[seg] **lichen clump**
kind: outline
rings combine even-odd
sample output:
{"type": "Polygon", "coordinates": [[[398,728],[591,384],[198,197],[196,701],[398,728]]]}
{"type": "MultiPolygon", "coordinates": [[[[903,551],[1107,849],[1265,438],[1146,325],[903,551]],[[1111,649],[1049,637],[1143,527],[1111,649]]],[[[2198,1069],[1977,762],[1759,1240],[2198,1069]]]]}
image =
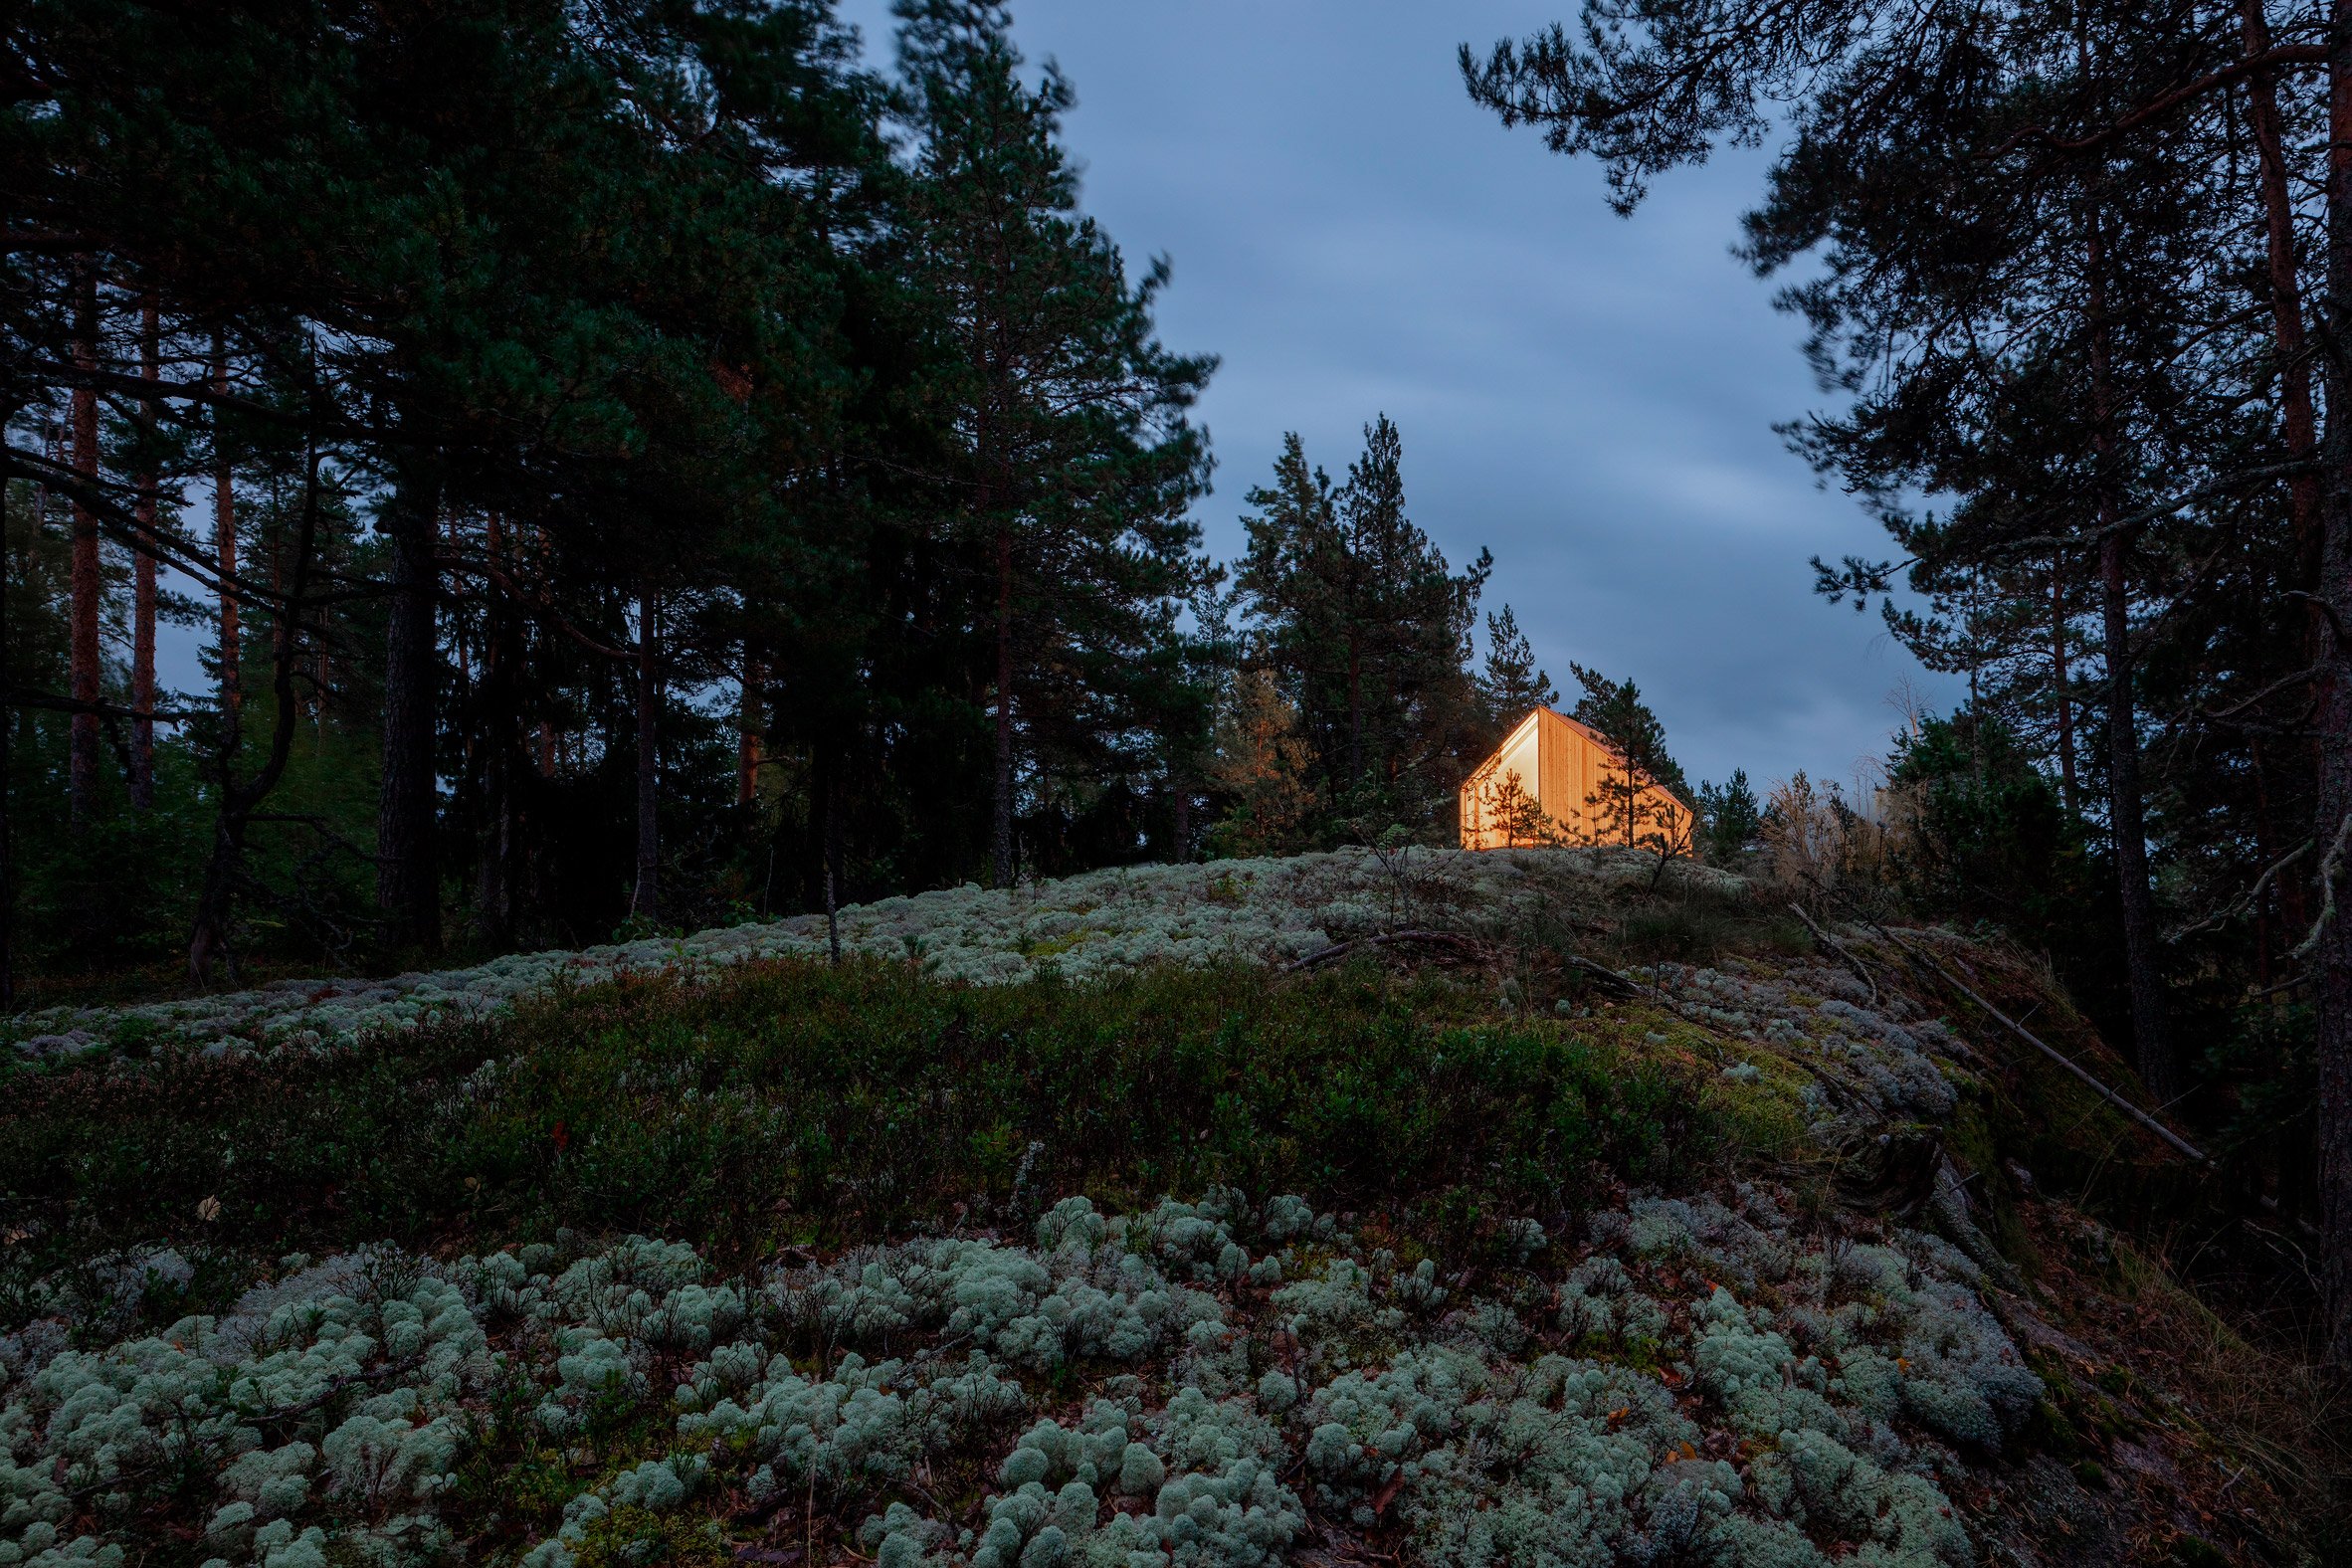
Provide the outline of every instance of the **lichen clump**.
{"type": "Polygon", "coordinates": [[[636,1239],[614,1247],[538,1246],[441,1265],[383,1250],[294,1271],[226,1313],[98,1350],[67,1349],[53,1327],[0,1340],[0,1563],[12,1568],[129,1568],[160,1518],[182,1517],[210,1568],[442,1561],[458,1548],[467,1468],[493,1446],[541,1451],[577,1487],[517,1547],[531,1568],[623,1561],[650,1532],[715,1540],[788,1510],[841,1531],[886,1568],[1182,1568],[1276,1563],[1329,1530],[1385,1533],[1412,1561],[1471,1565],[1694,1561],[1785,1568],[1837,1560],[1929,1567],[1973,1562],[1969,1536],[1944,1486],[1968,1456],[1999,1450],[2033,1407],[2041,1386],[1976,1296],[1976,1267],[1939,1240],[1897,1230],[1873,1240],[1796,1226],[1769,1192],[1747,1187],[1732,1202],[1641,1196],[1562,1237],[1522,1219],[1504,1227],[1501,1265],[1470,1276],[1363,1242],[1293,1197],[1254,1206],[1230,1191],[1121,1216],[1067,1198],[1019,1236],[927,1238],[718,1281],[690,1248],[636,1239]]]}

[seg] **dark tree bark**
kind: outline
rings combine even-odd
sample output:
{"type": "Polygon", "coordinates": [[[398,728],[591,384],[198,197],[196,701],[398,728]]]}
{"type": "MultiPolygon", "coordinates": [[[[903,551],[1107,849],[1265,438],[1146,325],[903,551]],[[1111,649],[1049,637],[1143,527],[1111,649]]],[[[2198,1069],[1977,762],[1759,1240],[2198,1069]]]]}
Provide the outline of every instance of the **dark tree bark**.
{"type": "MultiPolygon", "coordinates": [[[[13,977],[14,896],[13,820],[9,796],[15,724],[11,714],[0,710],[0,1011],[15,1011],[16,1005],[13,977]]],[[[0,571],[0,694],[13,688],[13,673],[6,668],[6,651],[10,645],[5,574],[0,571]]],[[[8,487],[4,478],[0,478],[0,542],[6,538],[8,487]]],[[[7,430],[17,411],[14,405],[0,405],[0,431],[7,430]]],[[[5,550],[0,548],[0,566],[5,562],[5,550]]]]}
{"type": "MultiPolygon", "coordinates": [[[[238,548],[231,455],[217,409],[214,418],[214,540],[217,564],[222,583],[219,605],[220,688],[222,706],[228,722],[235,723],[242,706],[240,605],[232,585],[238,566],[238,548]]],[[[222,338],[216,332],[212,347],[213,390],[220,395],[227,393],[226,356],[222,338]]]]}
{"type": "Polygon", "coordinates": [[[232,984],[237,980],[236,959],[230,940],[232,906],[253,814],[276,788],[287,767],[298,714],[294,681],[317,528],[318,461],[314,446],[306,455],[303,500],[289,589],[272,618],[272,686],[274,704],[269,752],[260,771],[241,783],[235,778],[234,761],[240,733],[234,725],[224,727],[220,746],[221,798],[214,839],[188,948],[189,975],[198,984],[208,983],[214,961],[224,962],[232,984]]]}
{"type": "Polygon", "coordinates": [[[993,803],[991,847],[992,885],[1001,888],[1012,885],[1015,867],[1014,820],[1014,739],[1013,694],[1014,663],[1013,630],[1013,536],[1009,523],[999,526],[995,542],[995,563],[997,572],[996,667],[993,803]]]}
{"type": "Polygon", "coordinates": [[[760,769],[763,759],[764,709],[762,691],[765,674],[763,664],[746,649],[738,711],[737,808],[747,814],[756,803],[760,769]]]}
{"type": "MultiPolygon", "coordinates": [[[[2275,72],[2257,71],[2247,82],[2248,120],[2257,159],[2270,312],[2278,371],[2282,436],[2289,461],[2307,464],[2319,453],[2302,280],[2296,258],[2294,232],[2296,217],[2287,169],[2275,72]]],[[[2324,662],[2328,636],[2320,579],[2323,552],[2322,474],[2306,470],[2288,482],[2294,569],[2291,587],[2307,595],[2304,653],[2308,664],[2324,662]]],[[[2243,51],[2250,59],[2266,55],[2272,46],[2263,0],[2241,0],[2243,51]]],[[[2308,919],[2307,882],[2283,878],[2276,895],[2283,917],[2296,924],[2308,919]]],[[[2261,951],[2267,968],[2266,930],[2261,951]]]]}
{"type": "Polygon", "coordinates": [[[436,616],[435,532],[441,496],[439,473],[428,463],[413,463],[399,474],[378,524],[390,542],[390,600],[387,626],[382,724],[382,772],[379,796],[377,897],[392,945],[436,949],[440,944],[440,889],[436,839],[435,712],[439,681],[436,616]]]}
{"type": "Polygon", "coordinates": [[[513,849],[513,805],[507,761],[508,750],[502,734],[485,759],[484,786],[484,818],[478,855],[475,919],[476,934],[486,945],[495,948],[507,946],[514,931],[510,874],[513,849]]]}
{"type": "Polygon", "coordinates": [[[2315,843],[2327,847],[2322,862],[2323,915],[2315,936],[2317,995],[2317,1132],[2321,1222],[2322,1354],[2338,1368],[2352,1368],[2352,927],[2340,888],[2352,823],[2352,648],[2347,648],[2346,629],[2352,626],[2352,365],[2344,345],[2352,328],[2352,0],[2331,0],[2329,50],[2329,143],[2325,243],[2327,435],[2323,455],[2323,506],[2319,596],[2325,609],[2327,640],[2320,692],[2319,771],[2315,843]]]}
{"type": "Polygon", "coordinates": [[[641,593],[638,610],[638,646],[636,662],[637,829],[636,878],[631,906],[633,916],[658,923],[661,912],[659,818],[658,721],[661,687],[658,664],[659,602],[650,587],[641,593]]]}
{"type": "MultiPolygon", "coordinates": [[[[2295,216],[2284,152],[2274,73],[2257,70],[2247,79],[2248,118],[2258,161],[2270,309],[2280,377],[2279,392],[2283,436],[2290,461],[2309,462],[2317,453],[2316,420],[2300,279],[2296,264],[2293,231],[2295,216]]],[[[2321,553],[2320,475],[2304,471],[2289,481],[2290,509],[2300,589],[2316,592],[2321,553]]],[[[2262,0],[2241,0],[2244,53],[2250,59],[2266,55],[2272,46],[2262,0]]],[[[2313,603],[2308,624],[2315,654],[2323,627],[2323,612],[2313,603]]]]}
{"type": "MultiPolygon", "coordinates": [[[[2249,736],[2249,761],[2254,788],[2255,856],[2262,866],[2275,864],[2277,851],[2265,756],[2261,735],[2249,736]]],[[[2253,907],[2254,942],[2254,983],[2258,993],[2269,994],[2273,979],[2273,936],[2271,910],[2275,896],[2275,889],[2261,893],[2253,907]]]]}
{"type": "Polygon", "coordinates": [[[2119,459],[2113,404],[2111,350],[2107,313],[2104,220],[2095,186],[2087,199],[2086,309],[2099,556],[2108,756],[2109,824],[2117,873],[2133,1033],[2134,1063],[2150,1095],[2162,1106],[2179,1092],[2161,972],[2152,892],[2149,882],[2129,619],[2130,593],[2127,566],[2133,531],[2117,527],[2116,478],[2119,459]]]}
{"type": "MultiPolygon", "coordinates": [[[[86,829],[96,806],[101,731],[96,705],[102,699],[99,629],[101,583],[98,522],[95,513],[78,500],[73,504],[70,555],[70,690],[79,707],[70,720],[69,781],[70,821],[77,832],[86,829]]],[[[74,472],[88,485],[98,478],[98,410],[95,390],[84,385],[71,396],[71,461],[74,472]]],[[[76,319],[73,355],[78,368],[88,373],[97,369],[98,316],[95,271],[85,267],[76,283],[76,319]]]]}
{"type": "MultiPolygon", "coordinates": [[[[138,476],[135,511],[141,547],[133,550],[133,587],[131,707],[138,716],[132,720],[130,789],[133,806],[142,812],[152,808],[154,784],[154,726],[157,594],[156,563],[151,547],[155,536],[158,501],[158,479],[150,467],[138,476]]],[[[142,301],[140,332],[141,379],[152,384],[159,380],[159,311],[151,293],[142,301]]],[[[159,416],[158,404],[150,397],[140,402],[143,434],[152,434],[159,416]]]]}
{"type": "MultiPolygon", "coordinates": [[[[2126,576],[2127,536],[2119,531],[2104,538],[2100,551],[2103,640],[2108,679],[2106,723],[2108,750],[2109,817],[2118,879],[2133,1033],[2134,1063],[2150,1094],[2160,1104],[2169,1103],[2179,1091],[2162,979],[2146,849],[2144,808],[2129,640],[2129,591],[2126,576]]],[[[2111,508],[2102,500],[2102,525],[2111,519],[2111,508]]]]}
{"type": "Polygon", "coordinates": [[[1352,612],[1348,638],[1348,673],[1349,772],[1348,787],[1352,789],[1361,783],[1363,775],[1363,720],[1361,687],[1362,660],[1360,631],[1353,619],[1352,612]]]}
{"type": "Polygon", "coordinates": [[[837,967],[842,960],[839,924],[839,900],[843,838],[840,778],[843,760],[839,744],[830,736],[820,740],[815,749],[813,782],[821,815],[822,899],[826,917],[830,963],[837,967]]]}
{"type": "MultiPolygon", "coordinates": [[[[491,947],[506,947],[513,932],[511,861],[514,835],[514,759],[519,747],[515,686],[519,652],[513,646],[513,620],[496,579],[484,582],[485,627],[482,682],[478,703],[485,747],[482,756],[482,818],[479,828],[475,921],[478,937],[491,947]]],[[[500,561],[503,543],[501,518],[493,511],[485,521],[485,548],[491,561],[500,561]]]]}
{"type": "Polygon", "coordinates": [[[2061,802],[2069,817],[2078,810],[2078,801],[2073,710],[2066,634],[2067,622],[2063,581],[2059,565],[2054,561],[2052,573],[2052,628],[2053,688],[2057,698],[2057,736],[2060,775],[2061,802]]]}

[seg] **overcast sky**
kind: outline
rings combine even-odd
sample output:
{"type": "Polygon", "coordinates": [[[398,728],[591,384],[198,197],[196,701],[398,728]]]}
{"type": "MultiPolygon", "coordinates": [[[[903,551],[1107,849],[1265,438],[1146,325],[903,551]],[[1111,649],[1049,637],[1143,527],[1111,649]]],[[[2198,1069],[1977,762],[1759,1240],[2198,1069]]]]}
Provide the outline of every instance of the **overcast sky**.
{"type": "MultiPolygon", "coordinates": [[[[1573,0],[1433,5],[1424,0],[1015,0],[1016,38],[1031,61],[1058,60],[1079,98],[1066,136],[1084,172],[1083,201],[1137,266],[1164,252],[1175,268],[1159,318],[1168,345],[1224,359],[1200,410],[1218,457],[1214,491],[1197,506],[1212,549],[1228,559],[1240,549],[1242,494],[1269,475],[1284,431],[1299,431],[1310,459],[1340,478],[1378,411],[1401,426],[1409,509],[1458,565],[1486,545],[1497,558],[1486,605],[1512,604],[1548,672],[1565,686],[1571,658],[1640,683],[1693,781],[1744,766],[1759,784],[1798,769],[1845,780],[1858,758],[1882,752],[1895,719],[1887,693],[1907,678],[1939,708],[1951,698],[1867,618],[1813,597],[1807,557],[1884,551],[1884,537],[1848,496],[1821,489],[1770,428],[1818,403],[1796,321],[1771,309],[1772,290],[1729,255],[1739,213],[1760,193],[1761,155],[1735,155],[1666,177],[1630,221],[1607,209],[1597,167],[1546,153],[1536,133],[1506,130],[1463,92],[1455,54],[1569,14],[1573,0]]],[[[891,47],[886,0],[844,0],[879,59],[891,47]]]]}

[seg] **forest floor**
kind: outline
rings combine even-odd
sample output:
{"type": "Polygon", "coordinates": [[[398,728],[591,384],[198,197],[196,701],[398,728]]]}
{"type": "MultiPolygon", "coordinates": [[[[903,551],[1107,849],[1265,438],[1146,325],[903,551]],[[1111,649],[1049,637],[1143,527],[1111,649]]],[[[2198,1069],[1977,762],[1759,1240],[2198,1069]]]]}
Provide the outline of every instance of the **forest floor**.
{"type": "Polygon", "coordinates": [[[2127,1094],[2129,1074],[2030,960],[1947,931],[1845,925],[1823,934],[1736,878],[1605,852],[1414,853],[1121,871],[1003,893],[958,889],[844,912],[842,966],[810,919],[376,983],[302,982],[217,1000],[18,1018],[0,1138],[0,1565],[271,1568],[526,1559],[534,1568],[870,1562],[1004,1568],[1298,1563],[1910,1565],[2344,1561],[2346,1435],[2328,1391],[2224,1292],[2191,1290],[2174,1266],[2295,1241],[2235,1210],[2200,1167],[2023,1039],[1996,1011],[2127,1094]]]}

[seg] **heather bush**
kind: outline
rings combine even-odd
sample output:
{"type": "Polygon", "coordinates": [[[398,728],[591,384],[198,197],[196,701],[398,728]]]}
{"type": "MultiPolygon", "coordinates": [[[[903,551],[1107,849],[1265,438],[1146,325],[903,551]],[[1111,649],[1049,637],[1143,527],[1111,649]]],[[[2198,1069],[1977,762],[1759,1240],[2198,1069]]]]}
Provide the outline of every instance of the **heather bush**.
{"type": "MultiPolygon", "coordinates": [[[[184,1057],[20,1078],[0,1114],[0,1182],[38,1225],[30,1242],[0,1255],[0,1326],[73,1306],[76,1318],[112,1314],[118,1332],[230,1300],[260,1267],[294,1248],[324,1255],[377,1239],[421,1246],[458,1219],[482,1242],[541,1242],[565,1226],[605,1234],[657,1230],[736,1258],[776,1237],[849,1241],[895,1232],[960,1200],[1052,1207],[1017,1188],[1203,1197],[1152,1219],[1148,1247],[1192,1285],[1239,1267],[1213,1193],[1220,1184],[1313,1195],[1306,1214],[1265,1216],[1266,1241],[1311,1230],[1314,1210],[1377,1204],[1418,1210],[1431,1233],[1479,1208],[1524,1214],[1603,1172],[1653,1179],[1702,1153],[1709,1133],[1680,1070],[1575,1022],[1490,1020],[1481,998],[1442,981],[1331,972],[1274,988],[1253,968],[1148,972],[1082,985],[1047,981],[978,990],[946,986],[899,968],[744,968],[692,985],[675,977],[530,1002],[500,1022],[446,1025],[313,1060],[184,1057]],[[189,1276],[140,1307],[87,1261],[162,1245],[175,1249],[189,1276]]],[[[852,1291],[835,1310],[853,1336],[886,1331],[889,1283],[852,1291]]]]}

